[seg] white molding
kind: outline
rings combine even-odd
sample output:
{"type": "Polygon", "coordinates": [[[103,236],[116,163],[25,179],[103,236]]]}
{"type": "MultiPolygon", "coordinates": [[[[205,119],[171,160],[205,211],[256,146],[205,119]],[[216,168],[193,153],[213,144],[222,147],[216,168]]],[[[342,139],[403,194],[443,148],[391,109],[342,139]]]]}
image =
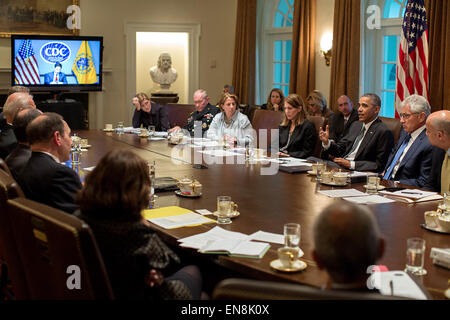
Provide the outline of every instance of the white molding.
{"type": "MultiPolygon", "coordinates": [[[[199,42],[201,35],[201,26],[197,23],[158,23],[138,22],[124,21],[124,34],[126,38],[126,101],[131,101],[136,92],[136,32],[181,32],[189,34],[189,73],[188,92],[189,100],[192,104],[192,96],[195,90],[199,88],[199,42]]],[[[131,109],[127,113],[127,117],[128,123],[131,123],[132,113],[131,109]]]]}

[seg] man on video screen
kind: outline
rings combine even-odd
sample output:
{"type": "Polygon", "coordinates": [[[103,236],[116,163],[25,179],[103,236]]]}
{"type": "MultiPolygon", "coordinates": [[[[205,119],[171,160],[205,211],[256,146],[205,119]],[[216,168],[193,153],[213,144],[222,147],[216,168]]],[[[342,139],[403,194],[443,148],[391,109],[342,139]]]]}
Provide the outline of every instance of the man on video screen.
{"type": "Polygon", "coordinates": [[[57,62],[54,67],[54,71],[52,72],[46,73],[44,76],[44,84],[67,84],[67,82],[66,75],[60,71],[62,67],[61,63],[57,62]]]}

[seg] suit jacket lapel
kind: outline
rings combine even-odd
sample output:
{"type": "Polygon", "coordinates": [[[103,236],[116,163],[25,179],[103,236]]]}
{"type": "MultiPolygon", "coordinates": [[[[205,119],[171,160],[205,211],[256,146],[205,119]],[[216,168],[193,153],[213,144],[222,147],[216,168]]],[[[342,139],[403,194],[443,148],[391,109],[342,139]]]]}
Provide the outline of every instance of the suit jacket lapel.
{"type": "Polygon", "coordinates": [[[355,160],[369,144],[376,130],[375,130],[378,125],[379,119],[376,119],[371,125],[368,130],[363,139],[358,150],[357,154],[355,156],[355,160]]]}
{"type": "Polygon", "coordinates": [[[399,168],[403,166],[413,155],[415,155],[417,149],[420,145],[422,142],[422,141],[426,135],[426,130],[423,130],[420,134],[415,140],[403,158],[400,164],[399,168]]]}

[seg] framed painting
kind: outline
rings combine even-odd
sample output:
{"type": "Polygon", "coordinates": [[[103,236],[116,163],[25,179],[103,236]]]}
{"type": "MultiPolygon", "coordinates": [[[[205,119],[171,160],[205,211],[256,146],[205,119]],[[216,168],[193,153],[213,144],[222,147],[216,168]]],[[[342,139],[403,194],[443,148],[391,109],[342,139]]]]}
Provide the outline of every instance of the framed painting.
{"type": "Polygon", "coordinates": [[[52,35],[79,35],[79,29],[69,29],[66,22],[73,13],[67,13],[67,8],[71,5],[79,5],[79,0],[0,0],[0,37],[9,37],[13,34],[29,34],[52,35]]]}

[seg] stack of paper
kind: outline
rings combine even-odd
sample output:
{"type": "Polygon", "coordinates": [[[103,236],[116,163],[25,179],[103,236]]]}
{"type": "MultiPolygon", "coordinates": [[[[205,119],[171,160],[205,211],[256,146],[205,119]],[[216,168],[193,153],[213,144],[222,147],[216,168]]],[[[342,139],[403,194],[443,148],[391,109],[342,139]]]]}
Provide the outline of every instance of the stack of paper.
{"type": "Polygon", "coordinates": [[[418,299],[426,300],[427,298],[423,291],[419,287],[411,278],[408,274],[403,271],[390,271],[386,272],[378,272],[372,273],[370,281],[374,284],[375,287],[380,290],[380,293],[384,295],[388,295],[418,299]]]}
{"type": "Polygon", "coordinates": [[[405,189],[393,192],[385,191],[378,191],[382,194],[389,198],[399,201],[409,203],[422,202],[426,201],[439,200],[443,198],[441,195],[435,192],[430,192],[417,189],[405,189]]]}
{"type": "Polygon", "coordinates": [[[144,210],[143,213],[144,218],[153,223],[161,227],[166,229],[170,229],[189,226],[195,226],[200,225],[206,223],[213,223],[217,221],[205,217],[199,214],[195,213],[190,210],[175,206],[170,206],[156,209],[144,210]]]}
{"type": "Polygon", "coordinates": [[[284,239],[283,235],[266,232],[262,231],[258,231],[250,235],[226,230],[216,226],[209,231],[188,237],[179,239],[180,245],[182,247],[197,249],[202,253],[227,254],[234,256],[253,258],[262,258],[270,247],[268,243],[250,241],[252,240],[256,240],[268,242],[272,242],[280,244],[284,244],[284,239]]]}
{"type": "Polygon", "coordinates": [[[362,192],[355,189],[338,189],[334,190],[323,190],[317,191],[320,193],[329,197],[335,198],[354,197],[363,196],[367,196],[367,194],[362,192]]]}
{"type": "Polygon", "coordinates": [[[391,203],[396,201],[377,195],[365,195],[367,196],[349,197],[343,198],[344,200],[355,203],[360,204],[374,204],[391,203]]]}

